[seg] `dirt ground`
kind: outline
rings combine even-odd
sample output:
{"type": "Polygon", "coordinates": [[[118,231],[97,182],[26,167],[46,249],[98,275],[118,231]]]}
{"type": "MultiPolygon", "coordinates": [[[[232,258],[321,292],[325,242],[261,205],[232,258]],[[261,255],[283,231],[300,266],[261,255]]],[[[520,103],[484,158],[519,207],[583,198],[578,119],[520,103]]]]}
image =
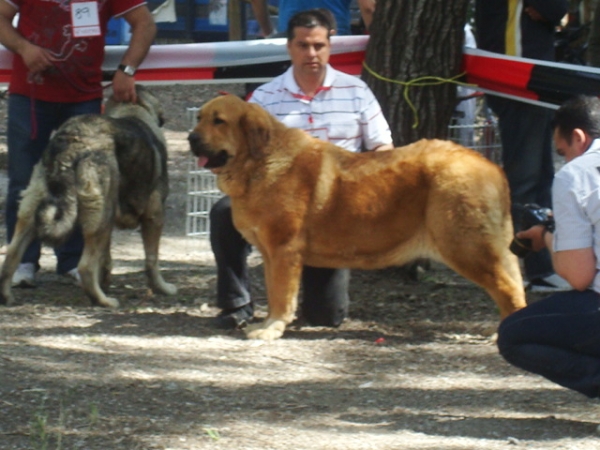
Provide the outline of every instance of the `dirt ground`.
{"type": "MultiPolygon", "coordinates": [[[[510,366],[498,354],[492,337],[499,318],[493,302],[481,289],[437,264],[411,282],[398,268],[371,272],[354,271],[351,284],[351,317],[338,329],[291,326],[283,338],[275,342],[247,341],[241,331],[224,332],[213,328],[215,268],[206,240],[185,237],[186,179],[188,164],[186,107],[197,106],[223,88],[238,93],[241,86],[155,87],[168,110],[167,135],[170,147],[171,195],[168,201],[168,219],[161,250],[163,276],[180,288],[175,297],[153,296],[145,286],[141,240],[137,231],[116,231],[112,253],[115,267],[111,293],[123,303],[118,311],[91,308],[79,288],[55,275],[52,250],[45,248],[37,289],[15,290],[18,305],[0,308],[0,449],[171,450],[222,449],[382,450],[401,449],[438,450],[554,449],[591,450],[600,448],[600,404],[510,366]]],[[[259,305],[259,316],[266,315],[260,256],[252,255],[253,294],[259,305]]],[[[0,155],[5,156],[5,101],[0,97],[0,155]]]]}

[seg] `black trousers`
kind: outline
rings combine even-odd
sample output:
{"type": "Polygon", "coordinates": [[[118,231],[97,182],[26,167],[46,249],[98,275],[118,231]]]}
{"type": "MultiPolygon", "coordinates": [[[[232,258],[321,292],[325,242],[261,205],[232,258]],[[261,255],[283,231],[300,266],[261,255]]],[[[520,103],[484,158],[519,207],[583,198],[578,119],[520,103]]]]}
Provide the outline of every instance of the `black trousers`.
{"type": "MultiPolygon", "coordinates": [[[[247,262],[247,258],[251,250],[251,246],[234,227],[232,218],[230,198],[226,196],[219,200],[212,208],[210,212],[210,241],[217,265],[217,306],[224,310],[234,309],[251,303],[249,288],[249,278],[247,262]]],[[[327,326],[339,326],[348,313],[349,300],[348,291],[350,272],[346,269],[333,269],[304,266],[301,280],[303,293],[301,308],[303,318],[312,325],[327,326]]]]}

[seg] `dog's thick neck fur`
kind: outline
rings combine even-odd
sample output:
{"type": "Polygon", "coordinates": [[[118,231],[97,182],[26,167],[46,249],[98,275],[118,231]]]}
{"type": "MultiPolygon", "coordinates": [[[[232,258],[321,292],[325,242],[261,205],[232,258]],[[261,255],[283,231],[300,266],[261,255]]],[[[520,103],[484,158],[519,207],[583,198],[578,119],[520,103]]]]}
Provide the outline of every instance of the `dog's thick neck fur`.
{"type": "Polygon", "coordinates": [[[295,160],[299,153],[296,149],[300,147],[291,148],[284,143],[290,139],[297,141],[314,139],[301,130],[289,128],[270,116],[272,129],[277,133],[270,133],[268,138],[260,143],[250,144],[260,149],[259,153],[254,151],[252,157],[232,158],[231,162],[218,173],[217,179],[218,187],[225,193],[231,197],[242,197],[248,194],[252,185],[259,182],[264,186],[265,181],[269,185],[275,181],[280,180],[293,165],[295,160]]]}

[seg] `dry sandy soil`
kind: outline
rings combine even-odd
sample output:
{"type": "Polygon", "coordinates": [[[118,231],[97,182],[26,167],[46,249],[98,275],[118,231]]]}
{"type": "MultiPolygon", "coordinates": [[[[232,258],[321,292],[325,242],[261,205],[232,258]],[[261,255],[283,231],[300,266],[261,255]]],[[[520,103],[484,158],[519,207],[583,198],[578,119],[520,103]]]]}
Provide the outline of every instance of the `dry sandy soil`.
{"type": "MultiPolygon", "coordinates": [[[[111,294],[122,301],[121,309],[114,311],[91,308],[79,289],[55,275],[52,251],[45,249],[37,289],[16,290],[17,306],[0,307],[0,449],[126,449],[190,450],[195,449],[341,449],[497,450],[510,448],[588,450],[600,448],[600,409],[598,403],[507,365],[498,354],[491,337],[499,320],[493,301],[481,289],[437,264],[413,281],[397,269],[353,273],[351,317],[338,329],[291,326],[283,339],[273,342],[248,341],[241,331],[223,332],[212,327],[215,273],[213,258],[204,239],[184,237],[187,158],[185,107],[197,106],[217,92],[217,86],[154,88],[168,109],[167,135],[170,145],[172,192],[168,202],[168,220],[161,252],[164,277],[179,286],[179,294],[172,298],[155,296],[145,288],[139,233],[116,231],[113,252],[115,267],[111,294]]],[[[265,316],[265,300],[259,256],[252,257],[255,298],[265,316]]],[[[5,102],[0,99],[0,155],[4,156],[5,102]]],[[[239,92],[240,86],[226,86],[229,91],[239,92]]]]}

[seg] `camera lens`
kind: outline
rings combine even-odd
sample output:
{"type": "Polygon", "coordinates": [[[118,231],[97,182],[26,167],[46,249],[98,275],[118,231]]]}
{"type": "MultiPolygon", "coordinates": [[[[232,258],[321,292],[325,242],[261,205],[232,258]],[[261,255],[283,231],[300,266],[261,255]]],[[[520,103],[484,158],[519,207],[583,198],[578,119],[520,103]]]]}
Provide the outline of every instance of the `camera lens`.
{"type": "Polygon", "coordinates": [[[520,258],[526,257],[532,250],[531,246],[533,242],[529,239],[519,239],[515,237],[512,241],[510,245],[509,250],[514,254],[520,258]]]}

